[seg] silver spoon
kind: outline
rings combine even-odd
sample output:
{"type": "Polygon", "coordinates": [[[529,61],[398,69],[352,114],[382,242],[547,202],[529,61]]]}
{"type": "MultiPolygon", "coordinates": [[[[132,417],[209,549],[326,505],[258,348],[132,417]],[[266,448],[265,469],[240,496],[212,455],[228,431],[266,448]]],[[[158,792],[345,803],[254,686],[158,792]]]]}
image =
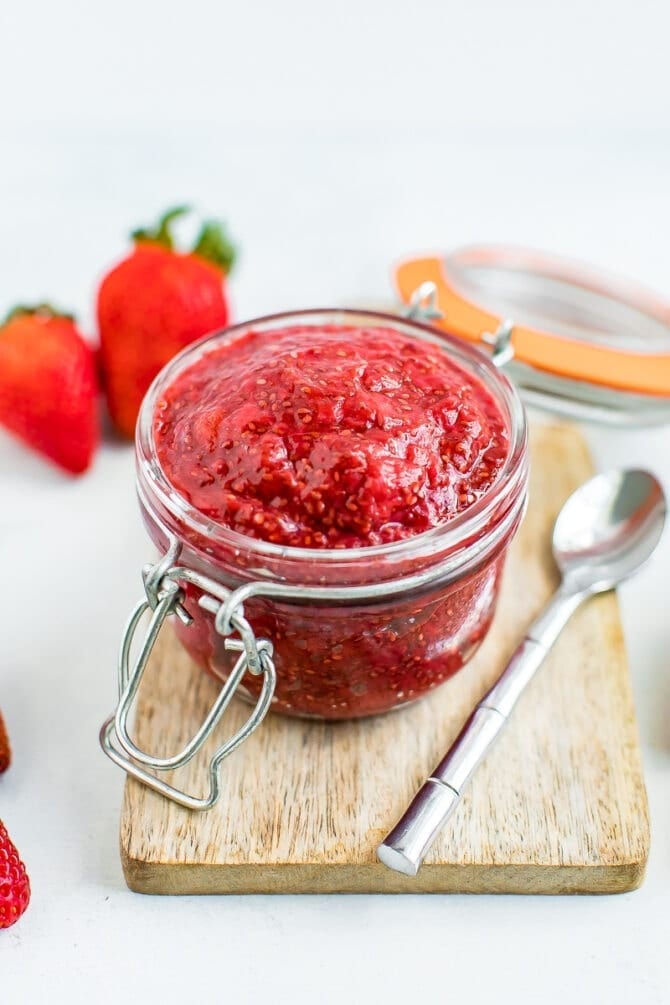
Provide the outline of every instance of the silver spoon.
{"type": "Polygon", "coordinates": [[[613,589],[619,582],[635,573],[652,554],[661,536],[667,506],[662,488],[656,478],[644,470],[611,471],[591,478],[571,495],[559,513],[553,531],[553,553],[562,576],[559,588],[529,630],[497,682],[478,704],[449,751],[415,797],[403,816],[376,851],[382,864],[407,875],[415,876],[432,842],[460,800],[464,787],[496,741],[522,692],[537,670],[570,617],[588,597],[613,589]]]}

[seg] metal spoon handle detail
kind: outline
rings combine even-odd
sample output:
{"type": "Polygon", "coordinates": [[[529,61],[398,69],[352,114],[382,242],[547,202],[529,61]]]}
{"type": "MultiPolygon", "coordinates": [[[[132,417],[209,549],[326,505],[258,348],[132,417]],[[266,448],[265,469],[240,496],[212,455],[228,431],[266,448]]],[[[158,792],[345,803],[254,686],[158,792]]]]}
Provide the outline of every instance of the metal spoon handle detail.
{"type": "Polygon", "coordinates": [[[431,844],[459,802],[464,788],[497,739],[522,692],[533,677],[562,629],[588,593],[570,589],[564,582],[531,627],[498,680],[475,708],[445,756],[418,792],[399,821],[377,850],[379,860],[391,869],[412,876],[416,875],[431,844]]]}

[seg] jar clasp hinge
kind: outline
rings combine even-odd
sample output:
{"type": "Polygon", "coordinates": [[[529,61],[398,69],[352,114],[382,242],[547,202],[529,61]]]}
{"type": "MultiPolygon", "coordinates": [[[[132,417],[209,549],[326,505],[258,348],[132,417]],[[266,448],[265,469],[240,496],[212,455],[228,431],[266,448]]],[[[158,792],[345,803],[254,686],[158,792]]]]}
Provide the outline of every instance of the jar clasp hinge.
{"type": "MultiPolygon", "coordinates": [[[[432,280],[421,283],[413,292],[405,310],[405,316],[409,319],[428,324],[436,320],[446,320],[446,316],[439,306],[437,286],[432,280]]],[[[514,356],[514,348],[511,340],[514,328],[514,323],[510,318],[501,321],[495,332],[482,332],[479,337],[482,342],[491,347],[491,360],[496,367],[501,368],[511,361],[514,356]]]]}
{"type": "Polygon", "coordinates": [[[244,614],[243,606],[234,593],[217,582],[178,563],[181,547],[173,538],[164,556],[154,565],[143,569],[145,596],[137,603],[125,627],[119,654],[118,673],[119,700],[114,714],[105,721],[100,733],[101,746],[110,759],[134,778],[175,802],[191,810],[207,810],[216,804],[221,792],[220,763],[243,743],[263,721],[273,698],[276,680],[272,643],[268,640],[256,637],[244,614]],[[232,670],[198,730],[179,753],[166,757],[158,757],[140,749],[131,738],[128,731],[128,718],[161,627],[167,618],[174,614],[187,626],[193,621],[182,602],[184,597],[183,583],[190,583],[200,590],[199,606],[213,614],[216,632],[224,637],[226,648],[239,654],[232,670]],[[237,732],[216,750],[209,762],[209,793],[202,797],[192,796],[159,777],[160,773],[183,767],[198,753],[217,725],[247,671],[263,678],[261,693],[252,712],[237,732]],[[134,663],[131,658],[131,648],[141,620],[148,611],[152,613],[134,663]]]}

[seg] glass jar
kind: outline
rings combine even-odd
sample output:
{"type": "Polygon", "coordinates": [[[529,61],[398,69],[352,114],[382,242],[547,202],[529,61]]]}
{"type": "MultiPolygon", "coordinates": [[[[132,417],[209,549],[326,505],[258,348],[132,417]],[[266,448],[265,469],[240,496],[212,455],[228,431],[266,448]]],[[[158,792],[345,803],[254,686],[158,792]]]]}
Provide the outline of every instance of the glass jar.
{"type": "MultiPolygon", "coordinates": [[[[382,712],[416,699],[451,676],[470,658],[487,632],[492,619],[505,552],[523,511],[526,491],[526,439],[523,412],[514,388],[481,354],[451,340],[439,340],[443,349],[480,379],[495,398],[508,424],[510,451],[504,467],[488,495],[458,517],[431,531],[387,545],[343,550],[289,548],[248,537],[212,523],[175,492],[157,460],[153,434],[156,403],[182,370],[210,351],[241,338],[250,330],[268,332],[288,325],[381,324],[414,339],[437,341],[434,335],[420,325],[386,317],[325,311],[278,316],[250,322],[213,335],[182,353],[163,370],[144,401],[137,431],[137,478],[143,516],[153,542],[164,552],[169,536],[182,543],[180,562],[233,589],[254,581],[334,588],[377,587],[392,581],[397,585],[390,594],[330,602],[314,599],[288,600],[258,595],[245,602],[245,614],[256,635],[272,641],[277,674],[273,708],[286,713],[338,719],[382,712]],[[425,579],[419,586],[407,582],[421,572],[425,579]]],[[[193,619],[192,625],[176,624],[179,639],[202,668],[225,680],[235,655],[226,649],[210,615],[198,605],[201,590],[187,583],[184,605],[193,619]]],[[[259,680],[248,675],[242,686],[256,700],[259,680]]]]}
{"type": "MultiPolygon", "coordinates": [[[[528,476],[527,428],[523,407],[514,386],[481,351],[420,323],[378,313],[347,310],[318,310],[280,314],[242,324],[212,335],[187,348],[163,369],[145,397],[138,422],[136,444],[138,496],[148,534],[164,558],[144,575],[148,601],[143,605],[181,615],[174,619],[179,640],[202,669],[224,681],[233,681],[239,693],[256,703],[250,728],[255,728],[268,707],[285,714],[339,720],[385,712],[420,698],[454,674],[470,659],[487,634],[495,609],[506,552],[525,511],[528,476]],[[182,371],[204,355],[244,337],[250,331],[268,333],[292,325],[384,326],[412,339],[436,345],[482,383],[494,399],[507,426],[509,450],[494,484],[472,506],[443,524],[421,534],[385,545],[347,549],[308,549],[282,546],[242,535],[207,518],[176,491],[159,462],[152,432],[157,402],[182,371]],[[276,666],[276,683],[269,687],[267,668],[276,666]]],[[[125,720],[117,710],[116,731],[127,754],[156,768],[157,763],[139,752],[125,734],[125,720]]],[[[121,673],[131,698],[136,690],[143,665],[121,673]]],[[[163,618],[156,623],[148,632],[152,642],[163,618]]],[[[127,665],[130,641],[125,639],[127,665]]]]}

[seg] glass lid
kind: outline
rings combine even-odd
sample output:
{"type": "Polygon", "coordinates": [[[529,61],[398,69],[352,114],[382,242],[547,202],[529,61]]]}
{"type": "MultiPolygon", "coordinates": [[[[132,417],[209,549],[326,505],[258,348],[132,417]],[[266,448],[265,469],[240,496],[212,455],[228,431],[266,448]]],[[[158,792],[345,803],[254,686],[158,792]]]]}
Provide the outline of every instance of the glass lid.
{"type": "Polygon", "coordinates": [[[646,290],[583,266],[541,253],[508,247],[480,246],[455,250],[445,255],[411,259],[400,264],[395,271],[396,286],[411,314],[468,340],[493,347],[494,357],[517,383],[526,402],[568,416],[628,426],[670,423],[670,305],[646,290]]]}

